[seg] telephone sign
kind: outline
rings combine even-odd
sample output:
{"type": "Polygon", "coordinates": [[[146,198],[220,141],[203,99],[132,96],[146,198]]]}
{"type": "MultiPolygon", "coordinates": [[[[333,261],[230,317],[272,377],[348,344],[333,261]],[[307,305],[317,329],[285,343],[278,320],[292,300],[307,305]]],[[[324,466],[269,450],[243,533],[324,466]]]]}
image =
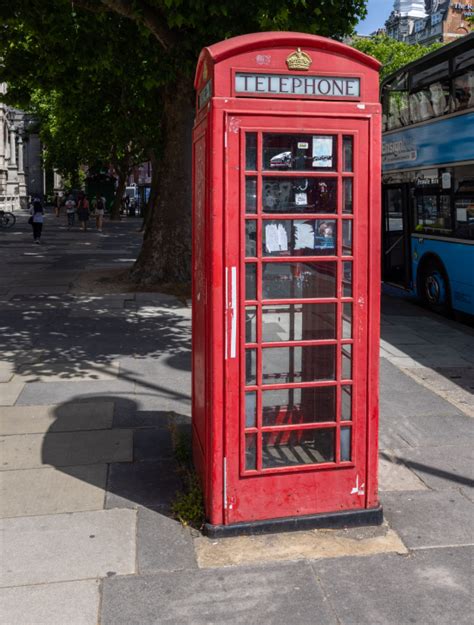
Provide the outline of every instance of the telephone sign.
{"type": "Polygon", "coordinates": [[[382,514],[377,495],[377,445],[380,255],[380,179],[381,113],[378,98],[378,62],[345,44],[312,35],[274,32],[240,36],[203,49],[196,71],[197,110],[193,139],[193,456],[204,490],[208,534],[215,536],[287,529],[382,522],[382,514]]]}

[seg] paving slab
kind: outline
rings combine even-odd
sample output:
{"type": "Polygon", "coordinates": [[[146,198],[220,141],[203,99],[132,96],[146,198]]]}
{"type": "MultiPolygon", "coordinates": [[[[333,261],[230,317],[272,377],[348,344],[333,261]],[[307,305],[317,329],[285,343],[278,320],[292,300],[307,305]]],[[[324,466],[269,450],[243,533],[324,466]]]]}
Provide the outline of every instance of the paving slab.
{"type": "Polygon", "coordinates": [[[43,434],[29,434],[5,436],[0,437],[0,447],[1,453],[0,470],[8,470],[34,468],[49,465],[57,467],[130,461],[132,460],[132,430],[103,430],[72,432],[55,432],[43,434]]]}
{"type": "Polygon", "coordinates": [[[469,440],[474,441],[474,420],[467,416],[452,408],[450,414],[446,415],[442,413],[434,415],[401,416],[397,419],[384,419],[380,435],[380,445],[381,449],[397,447],[397,441],[401,441],[399,447],[437,447],[441,445],[451,445],[462,444],[469,440]]]}
{"type": "Polygon", "coordinates": [[[23,386],[17,400],[17,405],[50,405],[63,403],[73,401],[98,398],[107,399],[107,396],[114,394],[122,395],[127,393],[134,394],[134,382],[129,382],[122,379],[118,380],[88,381],[81,385],[76,382],[69,382],[64,381],[60,383],[31,382],[23,386]]]}
{"type": "Polygon", "coordinates": [[[390,554],[373,556],[365,558],[349,558],[320,561],[312,564],[316,577],[321,583],[324,591],[337,616],[339,625],[460,625],[470,625],[472,620],[472,549],[462,548],[420,550],[408,556],[401,556],[390,554]]]}
{"type": "Polygon", "coordinates": [[[384,509],[384,515],[390,525],[401,537],[404,543],[411,549],[419,549],[429,547],[468,545],[474,544],[474,504],[457,491],[424,492],[382,493],[381,498],[384,509]]]}
{"type": "Polygon", "coordinates": [[[137,548],[138,566],[139,575],[161,571],[172,571],[186,569],[192,569],[197,567],[192,536],[189,528],[184,527],[176,520],[159,512],[143,508],[139,508],[138,513],[137,548]]]}
{"type": "Polygon", "coordinates": [[[411,470],[415,472],[428,487],[436,490],[466,488],[472,489],[474,485],[473,479],[474,465],[474,451],[471,439],[467,439],[463,444],[451,445],[441,445],[437,447],[428,447],[412,449],[396,449],[391,452],[394,458],[403,463],[411,470]]]}
{"type": "Polygon", "coordinates": [[[104,429],[112,428],[114,409],[114,403],[105,401],[97,402],[90,401],[49,406],[50,405],[0,407],[0,434],[4,435],[53,432],[104,429]]]}
{"type": "Polygon", "coordinates": [[[14,471],[4,471],[0,473],[0,517],[6,517],[27,516],[93,510],[101,510],[104,506],[105,493],[107,474],[107,464],[72,467],[68,467],[62,470],[50,468],[30,469],[14,471]]]}
{"type": "Polygon", "coordinates": [[[107,485],[106,508],[122,507],[133,508],[142,506],[153,509],[169,508],[170,504],[176,498],[176,493],[182,489],[182,484],[176,473],[176,466],[172,459],[164,461],[148,461],[129,463],[114,463],[110,465],[107,485]]]}
{"type": "Polygon", "coordinates": [[[170,430],[166,427],[148,428],[144,430],[138,430],[134,431],[133,442],[133,455],[135,461],[152,460],[159,460],[163,458],[168,458],[174,456],[170,430]]]}
{"type": "Polygon", "coordinates": [[[405,491],[427,490],[427,487],[417,475],[403,464],[392,457],[386,452],[381,452],[378,466],[379,472],[378,476],[380,492],[405,491]]]}
{"type": "Polygon", "coordinates": [[[0,406],[10,406],[14,405],[26,385],[22,382],[18,382],[14,383],[10,382],[6,383],[0,384],[0,406]]]}
{"type": "Polygon", "coordinates": [[[4,587],[96,578],[116,574],[126,575],[135,573],[135,557],[136,512],[132,510],[104,510],[92,512],[84,512],[6,519],[0,520],[0,525],[3,535],[3,562],[7,564],[0,568],[0,586],[4,587]]]}
{"type": "Polygon", "coordinates": [[[105,380],[115,380],[119,374],[119,364],[118,360],[111,360],[110,362],[93,364],[89,362],[84,363],[78,360],[69,360],[62,362],[43,362],[32,365],[23,365],[19,368],[19,372],[13,377],[13,382],[72,382],[83,382],[105,380]]]}
{"type": "Polygon", "coordinates": [[[302,562],[253,568],[245,567],[237,569],[206,570],[167,572],[153,575],[105,579],[103,587],[101,625],[219,625],[224,623],[228,625],[288,625],[292,623],[303,625],[336,625],[337,621],[310,569],[308,564],[302,562]]]}
{"type": "Polygon", "coordinates": [[[6,588],[0,589],[1,618],[3,624],[20,625],[97,625],[100,596],[99,580],[87,580],[6,588]]]}

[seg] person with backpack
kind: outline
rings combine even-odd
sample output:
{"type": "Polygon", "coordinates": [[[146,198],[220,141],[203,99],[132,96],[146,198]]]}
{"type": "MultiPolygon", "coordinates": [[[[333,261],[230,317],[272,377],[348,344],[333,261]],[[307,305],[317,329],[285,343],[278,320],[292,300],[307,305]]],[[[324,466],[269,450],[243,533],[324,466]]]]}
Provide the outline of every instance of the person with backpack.
{"type": "Polygon", "coordinates": [[[43,225],[44,219],[44,211],[42,203],[39,199],[35,199],[31,208],[30,213],[31,215],[28,221],[32,226],[34,243],[40,244],[43,225]]]}
{"type": "Polygon", "coordinates": [[[87,231],[87,225],[89,218],[89,203],[84,193],[82,191],[78,197],[77,211],[79,222],[81,223],[82,231],[87,231]]]}
{"type": "Polygon", "coordinates": [[[96,223],[96,227],[98,232],[102,232],[103,221],[105,210],[105,198],[102,196],[97,196],[96,201],[95,213],[96,223]]]}

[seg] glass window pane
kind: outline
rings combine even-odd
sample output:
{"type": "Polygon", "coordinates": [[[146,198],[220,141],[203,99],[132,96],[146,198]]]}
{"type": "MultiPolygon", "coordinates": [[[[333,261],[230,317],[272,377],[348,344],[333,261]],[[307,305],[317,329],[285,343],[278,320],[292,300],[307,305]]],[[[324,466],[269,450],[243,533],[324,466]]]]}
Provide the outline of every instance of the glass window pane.
{"type": "Polygon", "coordinates": [[[250,434],[245,436],[245,470],[257,470],[256,459],[256,444],[257,438],[255,434],[250,434]]]}
{"type": "Polygon", "coordinates": [[[247,428],[256,427],[256,420],[257,404],[256,393],[255,391],[245,392],[245,427],[247,428]]]}
{"type": "Polygon", "coordinates": [[[256,263],[248,263],[245,268],[246,272],[245,296],[247,300],[254,300],[257,298],[256,283],[256,263]]]}
{"type": "Polygon", "coordinates": [[[273,384],[307,382],[322,380],[335,380],[335,345],[321,345],[320,346],[296,347],[268,348],[262,350],[262,384],[273,384]]]}
{"type": "Polygon", "coordinates": [[[332,135],[288,134],[265,134],[263,136],[263,168],[269,170],[319,171],[332,171],[336,170],[337,137],[332,135]]]}
{"type": "Polygon", "coordinates": [[[337,180],[333,178],[311,178],[263,177],[262,200],[263,212],[268,213],[335,213],[337,208],[337,180]]]}
{"type": "Polygon", "coordinates": [[[336,263],[331,261],[324,262],[292,263],[262,263],[262,290],[264,299],[320,298],[336,296],[336,263]]]}
{"type": "Polygon", "coordinates": [[[257,168],[257,133],[246,133],[246,170],[250,170],[255,171],[257,168]]]}
{"type": "Polygon", "coordinates": [[[266,342],[335,339],[336,337],[336,304],[293,304],[281,305],[277,304],[273,306],[264,306],[262,310],[262,340],[266,342]]]}
{"type": "Polygon", "coordinates": [[[336,387],[331,387],[300,388],[264,391],[262,395],[262,417],[264,426],[292,425],[302,423],[336,421],[336,387]]]}
{"type": "Polygon", "coordinates": [[[340,457],[341,461],[351,461],[351,427],[342,427],[340,433],[340,457]]]}
{"type": "Polygon", "coordinates": [[[256,325],[257,307],[246,307],[245,312],[245,329],[246,339],[245,339],[247,343],[255,343],[257,339],[256,338],[256,325]]]}
{"type": "Polygon", "coordinates": [[[257,209],[257,177],[247,177],[246,180],[246,209],[245,209],[247,213],[256,213],[257,209]]]}
{"type": "Polygon", "coordinates": [[[267,432],[263,432],[262,464],[263,468],[273,468],[289,466],[315,464],[335,461],[335,429],[323,429],[314,430],[267,432]]]}
{"type": "Polygon", "coordinates": [[[256,362],[256,349],[246,349],[245,353],[246,365],[245,369],[246,371],[246,385],[256,385],[257,381],[256,362]]]}
{"type": "Polygon", "coordinates": [[[350,344],[342,345],[342,379],[352,379],[352,347],[350,344]]]}
{"type": "Polygon", "coordinates": [[[343,172],[353,172],[353,136],[343,136],[343,172]]]}
{"type": "Polygon", "coordinates": [[[353,210],[353,178],[343,178],[343,199],[342,212],[348,214],[352,214],[353,210]]]}
{"type": "Polygon", "coordinates": [[[342,285],[343,297],[352,297],[352,262],[348,261],[343,261],[343,266],[342,285]]]}
{"type": "Polygon", "coordinates": [[[307,220],[264,220],[263,225],[263,255],[268,256],[323,256],[336,254],[336,220],[309,219],[307,220]]]}
{"type": "Polygon", "coordinates": [[[343,248],[343,256],[348,256],[352,255],[352,220],[346,220],[348,219],[342,221],[342,226],[343,248]]]}
{"type": "Polygon", "coordinates": [[[257,224],[256,220],[246,220],[245,226],[246,230],[246,257],[254,257],[257,255],[256,232],[257,234],[257,224]]]}
{"type": "Polygon", "coordinates": [[[342,386],[341,403],[341,420],[346,421],[352,421],[352,386],[345,385],[347,386],[342,386]]]}
{"type": "Polygon", "coordinates": [[[343,303],[343,316],[342,323],[343,327],[342,338],[352,338],[352,303],[343,303]]]}

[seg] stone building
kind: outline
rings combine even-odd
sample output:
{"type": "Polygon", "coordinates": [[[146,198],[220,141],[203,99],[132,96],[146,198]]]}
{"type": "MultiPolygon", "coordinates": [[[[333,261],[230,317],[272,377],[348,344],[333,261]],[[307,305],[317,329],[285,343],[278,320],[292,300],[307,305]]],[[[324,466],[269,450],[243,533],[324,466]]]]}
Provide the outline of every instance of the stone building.
{"type": "Polygon", "coordinates": [[[395,0],[393,10],[385,25],[387,35],[395,39],[411,44],[418,43],[426,45],[437,42],[450,42],[469,33],[471,28],[467,18],[474,14],[473,0],[395,0]]]}
{"type": "Polygon", "coordinates": [[[36,195],[43,196],[45,187],[44,175],[41,156],[43,150],[37,133],[30,132],[31,122],[30,116],[21,111],[8,106],[2,102],[2,95],[6,93],[6,86],[3,82],[0,86],[0,208],[11,210],[26,207],[28,195],[36,195]]]}

